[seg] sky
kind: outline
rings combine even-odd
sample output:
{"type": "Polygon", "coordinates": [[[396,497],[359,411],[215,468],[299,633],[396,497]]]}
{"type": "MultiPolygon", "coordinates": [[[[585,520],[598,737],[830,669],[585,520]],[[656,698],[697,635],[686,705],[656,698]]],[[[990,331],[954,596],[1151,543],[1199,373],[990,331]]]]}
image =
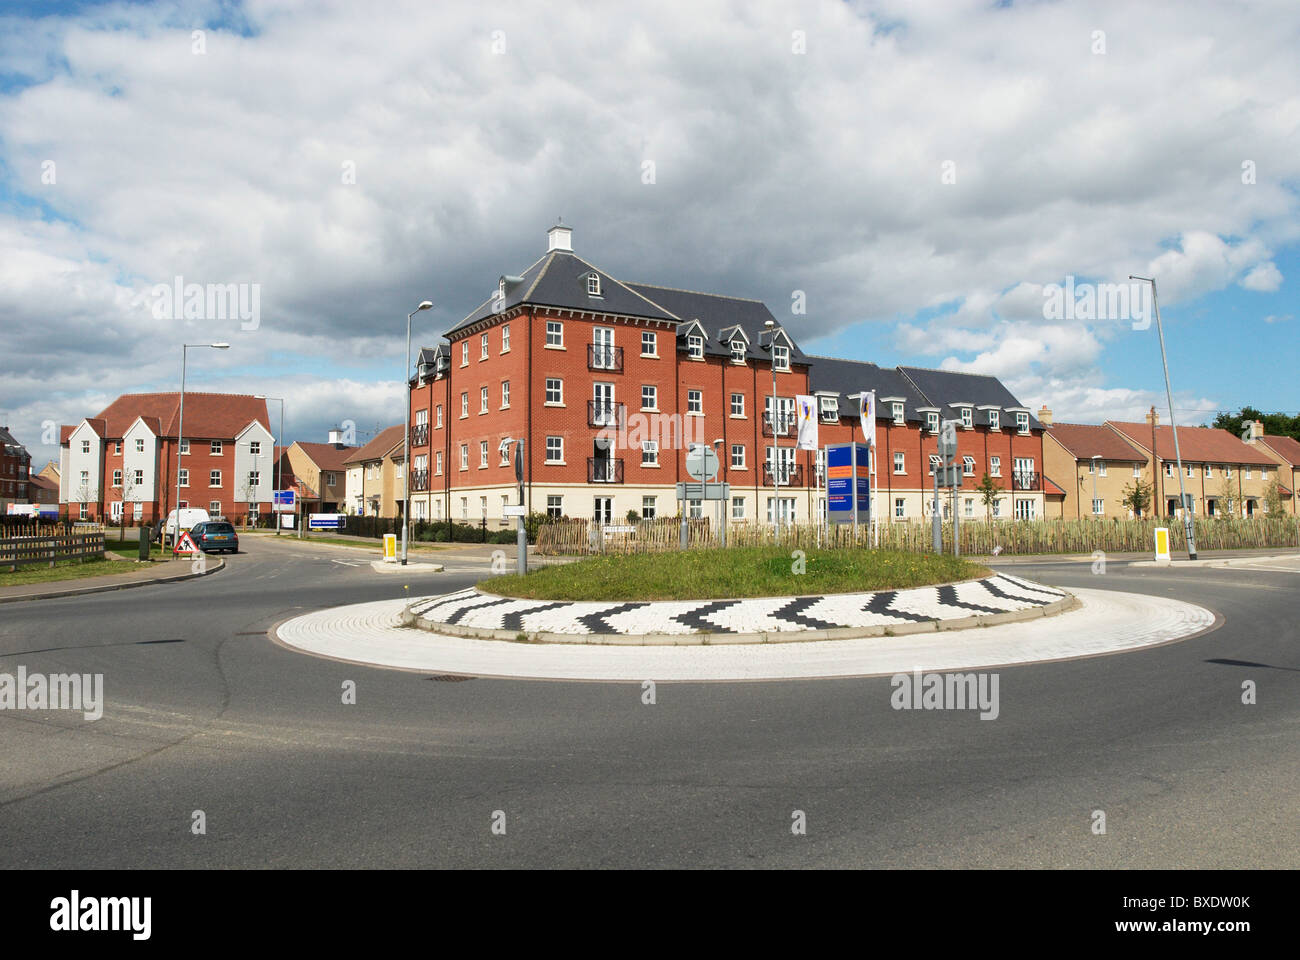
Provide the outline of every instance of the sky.
{"type": "Polygon", "coordinates": [[[0,416],[40,464],[57,456],[57,424],[80,422],[124,392],[178,389],[182,343],[227,341],[229,350],[190,349],[185,388],[285,397],[285,439],[323,441],[330,426],[354,422],[359,442],[400,418],[406,314],[427,298],[436,306],[414,318],[414,346],[428,344],[546,251],[546,230],[559,218],[572,227],[575,252],[619,279],[762,299],[807,353],[995,374],[1031,409],[1045,403],[1059,420],[1140,419],[1153,403],[1168,416],[1156,325],[1120,311],[1114,293],[1130,274],[1156,278],[1179,423],[1200,423],[1244,405],[1297,412],[1300,252],[1300,5],[1293,2],[781,2],[533,3],[453,2],[0,2],[0,416]],[[243,292],[248,311],[187,317],[162,297],[176,282],[243,292]],[[1110,310],[1052,310],[1053,285],[1095,293],[1110,310]]]}

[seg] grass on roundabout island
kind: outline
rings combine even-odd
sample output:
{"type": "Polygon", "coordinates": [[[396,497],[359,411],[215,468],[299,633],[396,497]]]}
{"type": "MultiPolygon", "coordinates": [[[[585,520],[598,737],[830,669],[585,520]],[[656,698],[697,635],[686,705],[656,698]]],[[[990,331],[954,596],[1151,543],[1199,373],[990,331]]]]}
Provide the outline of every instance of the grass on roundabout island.
{"type": "Polygon", "coordinates": [[[53,569],[44,563],[19,567],[12,573],[0,561],[0,587],[53,582],[132,572],[142,567],[138,562],[113,558],[78,561],[58,561],[53,569]]]}
{"type": "Polygon", "coordinates": [[[756,547],[588,557],[575,562],[541,568],[524,575],[510,574],[482,580],[477,587],[487,592],[505,596],[544,600],[603,601],[684,600],[813,595],[911,588],[988,576],[988,569],[959,557],[884,550],[850,549],[806,550],[801,562],[796,551],[775,547],[756,547]]]}

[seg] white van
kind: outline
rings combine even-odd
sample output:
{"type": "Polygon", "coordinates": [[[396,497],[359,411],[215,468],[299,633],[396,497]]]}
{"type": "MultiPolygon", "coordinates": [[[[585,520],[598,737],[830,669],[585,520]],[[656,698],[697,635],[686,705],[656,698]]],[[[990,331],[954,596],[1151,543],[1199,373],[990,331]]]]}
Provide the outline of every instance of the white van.
{"type": "MultiPolygon", "coordinates": [[[[211,519],[207,510],[200,508],[181,508],[179,521],[180,531],[187,531],[200,522],[205,522],[211,519]]],[[[168,514],[164,523],[155,533],[153,539],[167,545],[171,544],[174,528],[177,521],[177,511],[173,510],[168,514]]]]}

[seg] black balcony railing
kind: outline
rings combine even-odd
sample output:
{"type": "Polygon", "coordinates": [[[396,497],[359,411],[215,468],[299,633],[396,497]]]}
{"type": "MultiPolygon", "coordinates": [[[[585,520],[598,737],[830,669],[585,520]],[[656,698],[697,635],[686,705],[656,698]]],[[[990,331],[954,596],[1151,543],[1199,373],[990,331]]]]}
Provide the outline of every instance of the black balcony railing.
{"type": "Polygon", "coordinates": [[[1013,484],[1013,489],[1019,491],[1033,491],[1042,489],[1041,475],[1035,472],[1015,471],[1012,476],[1013,484]]]}
{"type": "Polygon", "coordinates": [[[595,427],[617,427],[624,421],[625,413],[625,404],[593,400],[588,400],[588,425],[595,427]]]}
{"type": "MultiPolygon", "coordinates": [[[[797,416],[795,411],[791,410],[783,414],[778,412],[776,419],[776,436],[791,436],[795,434],[797,429],[797,416]]],[[[770,412],[764,412],[762,423],[762,436],[767,437],[773,437],[772,418],[770,412]]]]}
{"type": "Polygon", "coordinates": [[[413,447],[420,447],[427,446],[429,434],[429,426],[426,422],[420,424],[416,424],[411,427],[411,434],[410,445],[413,447]]]}
{"type": "Polygon", "coordinates": [[[623,369],[623,348],[609,345],[597,344],[587,344],[587,360],[589,370],[601,370],[621,373],[623,369]]]}
{"type": "Polygon", "coordinates": [[[417,469],[412,471],[411,476],[411,490],[414,492],[422,492],[429,490],[429,481],[430,475],[428,469],[417,469]]]}
{"type": "Polygon", "coordinates": [[[774,471],[771,463],[764,463],[763,468],[763,485],[768,486],[774,486],[777,480],[782,487],[803,486],[803,472],[801,464],[793,464],[781,463],[774,471]]]}
{"type": "Polygon", "coordinates": [[[589,483],[624,483],[624,461],[620,458],[612,458],[592,457],[587,459],[587,479],[589,483]]]}

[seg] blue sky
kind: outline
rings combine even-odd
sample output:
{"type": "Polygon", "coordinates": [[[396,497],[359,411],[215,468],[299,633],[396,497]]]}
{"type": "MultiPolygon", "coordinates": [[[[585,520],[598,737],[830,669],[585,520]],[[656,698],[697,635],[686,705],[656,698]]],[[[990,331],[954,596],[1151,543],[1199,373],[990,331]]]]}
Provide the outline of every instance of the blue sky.
{"type": "Polygon", "coordinates": [[[287,396],[289,438],[314,439],[345,418],[365,429],[398,420],[405,313],[426,296],[438,306],[417,318],[416,343],[429,343],[487,296],[501,273],[521,270],[545,251],[545,231],[559,214],[575,227],[575,251],[617,277],[762,299],[811,353],[996,374],[1028,405],[1048,404],[1060,419],[1135,418],[1165,397],[1155,333],[1112,320],[1053,322],[1043,312],[1043,285],[1157,276],[1180,421],[1199,422],[1243,405],[1296,412],[1300,257],[1300,9],[1286,3],[1039,4],[830,2],[551,6],[488,3],[180,2],[163,3],[7,2],[0,10],[0,291],[9,349],[0,354],[0,416],[40,458],[42,425],[80,420],[124,391],[176,388],[180,343],[219,336],[233,347],[190,363],[191,386],[287,396]],[[150,313],[151,288],[179,276],[201,284],[259,284],[262,314],[254,331],[227,319],[160,321],[150,313]],[[806,295],[807,314],[789,313],[795,290],[806,295]]]}

